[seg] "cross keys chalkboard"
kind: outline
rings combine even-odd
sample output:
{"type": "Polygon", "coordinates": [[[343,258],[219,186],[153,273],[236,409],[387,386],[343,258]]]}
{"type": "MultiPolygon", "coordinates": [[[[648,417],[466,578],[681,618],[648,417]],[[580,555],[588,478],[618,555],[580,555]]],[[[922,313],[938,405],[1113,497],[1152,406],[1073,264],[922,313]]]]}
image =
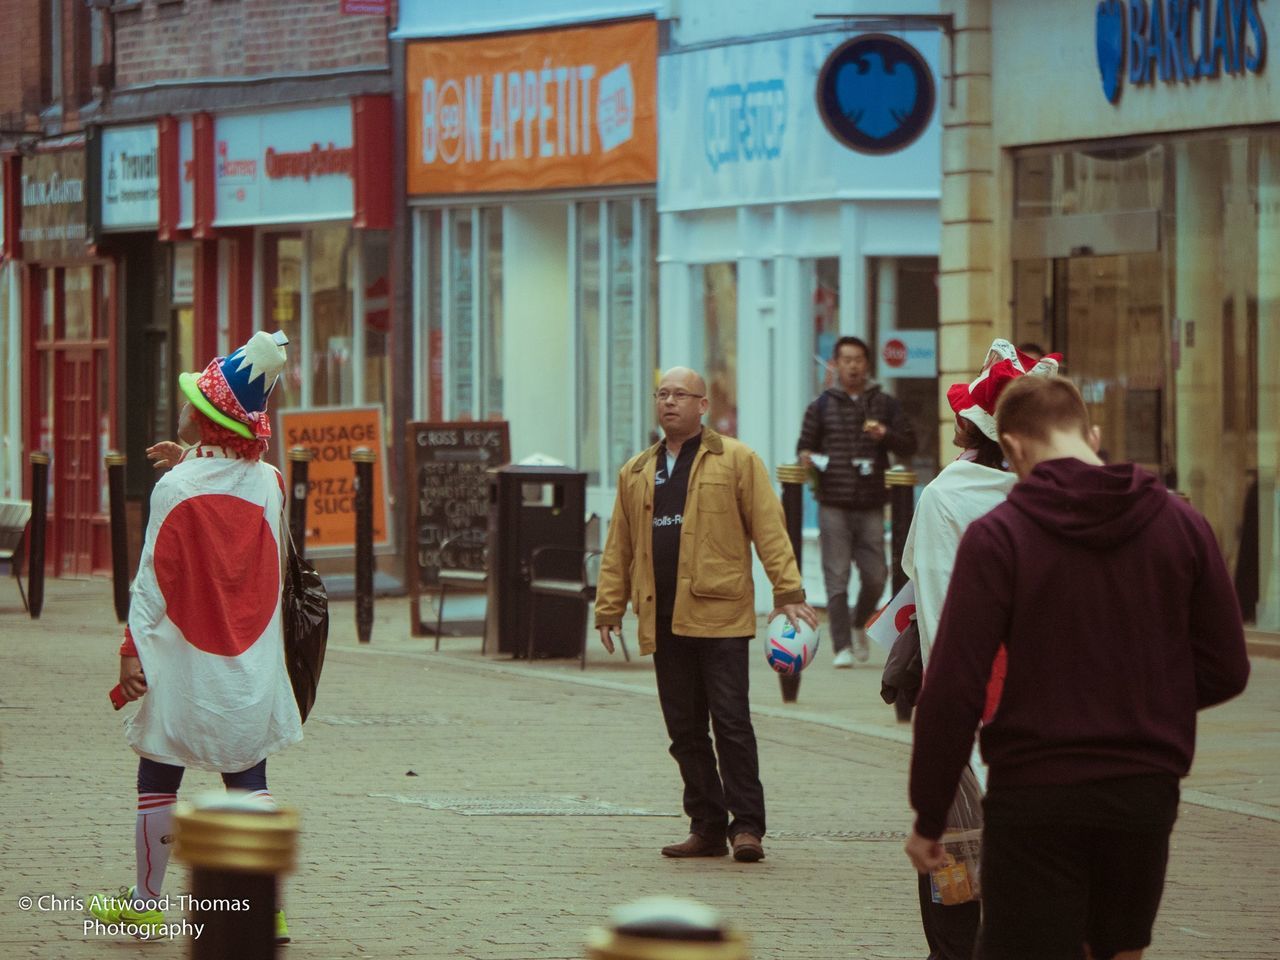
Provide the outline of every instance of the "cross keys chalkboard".
{"type": "Polygon", "coordinates": [[[510,462],[508,422],[410,422],[407,426],[407,447],[406,456],[409,532],[407,558],[407,580],[416,606],[419,592],[436,588],[440,567],[484,571],[489,503],[487,471],[510,462]],[[442,547],[452,539],[446,555],[442,556],[442,547]]]}

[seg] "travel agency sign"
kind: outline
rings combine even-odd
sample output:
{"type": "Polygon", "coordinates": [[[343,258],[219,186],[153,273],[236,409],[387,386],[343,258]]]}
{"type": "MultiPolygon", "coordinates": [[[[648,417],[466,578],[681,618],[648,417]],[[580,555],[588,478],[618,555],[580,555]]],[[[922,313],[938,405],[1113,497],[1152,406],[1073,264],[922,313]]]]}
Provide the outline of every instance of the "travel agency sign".
{"type": "Polygon", "coordinates": [[[1223,75],[1261,74],[1266,62],[1267,36],[1259,9],[1259,0],[1101,0],[1096,7],[1096,49],[1099,72],[1104,94],[1113,105],[1119,102],[1125,77],[1135,86],[1194,82],[1223,75]]]}
{"type": "Polygon", "coordinates": [[[406,83],[408,187],[411,194],[476,193],[614,184],[652,183],[657,177],[656,114],[657,26],[654,20],[629,22],[410,44],[407,54],[406,83]]]}

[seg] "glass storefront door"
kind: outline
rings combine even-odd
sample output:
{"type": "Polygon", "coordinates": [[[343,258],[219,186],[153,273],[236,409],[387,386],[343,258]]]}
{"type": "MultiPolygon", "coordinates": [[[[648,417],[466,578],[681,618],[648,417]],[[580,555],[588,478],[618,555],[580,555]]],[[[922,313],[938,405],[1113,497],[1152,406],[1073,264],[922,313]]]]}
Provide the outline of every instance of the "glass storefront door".
{"type": "Polygon", "coordinates": [[[1168,392],[1168,332],[1163,321],[1163,265],[1159,252],[1098,257],[1084,256],[1018,264],[1019,293],[1042,305],[1042,310],[1018,310],[1015,337],[1018,343],[1032,343],[1065,355],[1061,372],[1076,382],[1102,435],[1103,456],[1110,461],[1134,461],[1171,482],[1177,470],[1170,445],[1172,404],[1168,392]]]}
{"type": "Polygon", "coordinates": [[[1135,140],[1118,146],[1027,151],[1016,158],[1013,234],[1014,337],[1065,353],[1065,373],[1077,382],[1102,432],[1103,447],[1109,460],[1133,460],[1156,472],[1209,519],[1233,575],[1244,615],[1266,629],[1280,628],[1280,391],[1277,330],[1280,316],[1280,135],[1264,131],[1135,140]]]}

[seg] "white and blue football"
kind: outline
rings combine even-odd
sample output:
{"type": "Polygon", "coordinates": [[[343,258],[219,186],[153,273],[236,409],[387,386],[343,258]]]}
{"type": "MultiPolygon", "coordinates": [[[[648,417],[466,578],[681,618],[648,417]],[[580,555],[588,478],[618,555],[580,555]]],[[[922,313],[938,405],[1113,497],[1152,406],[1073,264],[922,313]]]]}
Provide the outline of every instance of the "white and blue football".
{"type": "Polygon", "coordinates": [[[786,616],[780,614],[771,621],[765,640],[765,658],[773,670],[783,675],[796,675],[813,661],[819,647],[819,632],[802,620],[798,621],[798,629],[789,622],[786,616]]]}

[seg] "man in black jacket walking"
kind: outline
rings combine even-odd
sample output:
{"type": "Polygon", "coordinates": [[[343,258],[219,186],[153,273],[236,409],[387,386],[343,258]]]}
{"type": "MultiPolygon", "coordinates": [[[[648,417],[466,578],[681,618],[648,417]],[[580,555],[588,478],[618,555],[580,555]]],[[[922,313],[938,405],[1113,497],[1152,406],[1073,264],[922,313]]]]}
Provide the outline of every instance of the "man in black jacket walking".
{"type": "Polygon", "coordinates": [[[846,668],[868,659],[869,651],[864,629],[883,592],[887,576],[884,546],[884,505],[887,498],[884,481],[889,451],[902,458],[914,454],[918,441],[898,401],[869,379],[870,359],[866,342],[850,335],[837,340],[832,356],[839,383],[824,392],[807,407],[797,447],[800,462],[820,470],[818,493],[821,548],[834,667],[846,668]],[[851,563],[858,567],[860,588],[851,623],[848,596],[851,563]]]}

